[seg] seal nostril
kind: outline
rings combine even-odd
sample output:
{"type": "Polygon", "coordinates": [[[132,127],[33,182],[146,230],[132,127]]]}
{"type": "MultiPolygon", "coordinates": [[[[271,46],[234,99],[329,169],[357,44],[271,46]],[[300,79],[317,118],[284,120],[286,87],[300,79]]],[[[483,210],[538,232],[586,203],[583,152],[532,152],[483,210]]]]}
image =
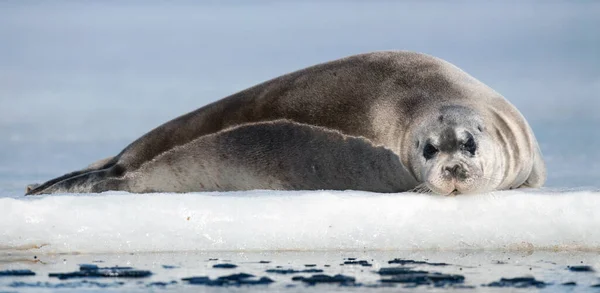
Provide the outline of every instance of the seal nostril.
{"type": "Polygon", "coordinates": [[[452,175],[452,176],[456,177],[462,173],[462,167],[458,164],[451,166],[446,166],[444,170],[444,173],[448,175],[452,175]]]}
{"type": "Polygon", "coordinates": [[[451,172],[453,173],[451,174],[457,175],[458,171],[459,173],[460,167],[458,164],[453,166],[451,172]]]}

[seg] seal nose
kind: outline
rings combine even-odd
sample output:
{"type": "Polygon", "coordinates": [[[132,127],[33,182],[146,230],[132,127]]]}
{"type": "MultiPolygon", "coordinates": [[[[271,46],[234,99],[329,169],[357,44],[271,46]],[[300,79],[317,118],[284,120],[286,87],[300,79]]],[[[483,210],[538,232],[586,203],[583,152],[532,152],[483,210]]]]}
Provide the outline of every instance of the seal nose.
{"type": "Polygon", "coordinates": [[[460,179],[465,179],[466,177],[466,171],[460,164],[456,164],[451,166],[446,166],[444,169],[444,174],[448,175],[446,176],[451,176],[460,179]]]}

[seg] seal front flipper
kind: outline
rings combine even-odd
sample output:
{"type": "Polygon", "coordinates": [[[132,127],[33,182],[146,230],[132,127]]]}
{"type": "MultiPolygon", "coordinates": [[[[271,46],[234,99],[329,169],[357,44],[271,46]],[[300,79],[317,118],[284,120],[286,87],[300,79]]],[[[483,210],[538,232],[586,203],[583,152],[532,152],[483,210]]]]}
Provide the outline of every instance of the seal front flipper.
{"type": "Polygon", "coordinates": [[[536,152],[534,153],[533,164],[532,170],[524,184],[519,188],[539,188],[543,186],[547,178],[547,173],[545,163],[543,159],[542,160],[542,155],[541,151],[538,145],[536,152]]]}
{"type": "Polygon", "coordinates": [[[418,183],[404,167],[395,153],[383,147],[373,145],[368,139],[345,135],[337,131],[321,127],[297,123],[286,120],[246,124],[201,137],[187,144],[174,148],[147,162],[138,169],[125,175],[122,180],[127,189],[133,192],[169,192],[224,191],[262,189],[291,190],[318,190],[322,189],[339,190],[360,190],[378,192],[399,192],[413,189],[418,183]]]}

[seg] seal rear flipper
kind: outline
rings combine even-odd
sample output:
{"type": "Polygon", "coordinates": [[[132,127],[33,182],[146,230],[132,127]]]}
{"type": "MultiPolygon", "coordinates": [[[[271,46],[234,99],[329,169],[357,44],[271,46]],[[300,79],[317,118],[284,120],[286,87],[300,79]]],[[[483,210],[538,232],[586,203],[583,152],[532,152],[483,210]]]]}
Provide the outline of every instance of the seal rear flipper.
{"type": "Polygon", "coordinates": [[[112,190],[123,190],[119,182],[119,178],[115,178],[117,173],[121,176],[124,172],[124,168],[118,166],[114,166],[111,168],[100,170],[92,171],[68,178],[55,183],[43,188],[39,187],[29,192],[28,194],[34,195],[44,194],[67,193],[94,193],[112,190]]]}
{"type": "Polygon", "coordinates": [[[40,186],[42,184],[36,183],[32,183],[34,184],[30,184],[26,186],[26,194],[30,192],[40,186]]]}
{"type": "Polygon", "coordinates": [[[103,159],[91,164],[84,169],[68,173],[45,182],[41,184],[31,184],[26,187],[26,191],[25,196],[34,195],[48,193],[45,190],[57,183],[76,177],[83,175],[87,173],[109,168],[115,165],[118,160],[118,156],[103,159]]]}

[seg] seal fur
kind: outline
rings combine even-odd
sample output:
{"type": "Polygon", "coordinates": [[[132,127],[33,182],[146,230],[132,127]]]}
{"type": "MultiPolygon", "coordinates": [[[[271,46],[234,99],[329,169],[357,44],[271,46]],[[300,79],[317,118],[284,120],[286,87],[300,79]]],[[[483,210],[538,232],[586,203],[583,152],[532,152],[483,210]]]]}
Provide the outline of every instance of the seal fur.
{"type": "MultiPolygon", "coordinates": [[[[31,189],[27,194],[38,194],[56,192],[91,192],[101,190],[89,188],[88,180],[93,176],[94,184],[127,180],[129,174],[141,174],[144,164],[173,151],[183,158],[210,157],[220,152],[213,149],[194,148],[182,153],[179,148],[209,135],[225,134],[233,127],[258,124],[282,119],[298,124],[316,127],[321,131],[333,131],[345,136],[367,141],[374,147],[383,147],[397,156],[403,169],[400,182],[414,182],[388,189],[394,191],[405,191],[421,186],[441,194],[482,192],[491,190],[542,186],[546,176],[545,166],[536,140],[524,117],[501,95],[448,62],[425,54],[402,51],[386,51],[357,55],[314,66],[276,78],[230,96],[172,120],[154,129],[129,145],[118,155],[81,170],[64,175],[31,189]],[[469,134],[478,147],[471,157],[465,155],[462,149],[469,134]],[[430,145],[437,150],[434,158],[423,160],[424,148],[430,145]],[[68,189],[51,188],[65,182],[71,182],[68,189]]],[[[289,173],[289,183],[268,185],[269,176],[262,174],[254,184],[235,185],[219,190],[262,189],[314,189],[293,180],[303,180],[295,170],[276,170],[289,173]]],[[[148,184],[153,188],[135,188],[132,192],[153,191],[167,191],[180,192],[209,190],[203,188],[169,189],[167,184],[148,184]]],[[[317,187],[325,189],[350,189],[336,180],[344,181],[343,174],[337,174],[327,184],[317,187]]],[[[257,148],[234,154],[229,163],[243,161],[250,153],[262,149],[257,148]]],[[[328,141],[320,151],[335,154],[340,145],[328,141]]],[[[121,183],[105,189],[127,190],[121,183]]],[[[217,174],[218,166],[205,169],[208,174],[217,174]]],[[[265,156],[282,159],[266,151],[265,156]]],[[[258,143],[267,145],[272,142],[267,140],[258,143]]],[[[304,160],[304,156],[287,160],[304,160]]],[[[370,190],[366,185],[358,189],[370,190]]],[[[253,128],[240,128],[252,132],[253,128]]]]}

